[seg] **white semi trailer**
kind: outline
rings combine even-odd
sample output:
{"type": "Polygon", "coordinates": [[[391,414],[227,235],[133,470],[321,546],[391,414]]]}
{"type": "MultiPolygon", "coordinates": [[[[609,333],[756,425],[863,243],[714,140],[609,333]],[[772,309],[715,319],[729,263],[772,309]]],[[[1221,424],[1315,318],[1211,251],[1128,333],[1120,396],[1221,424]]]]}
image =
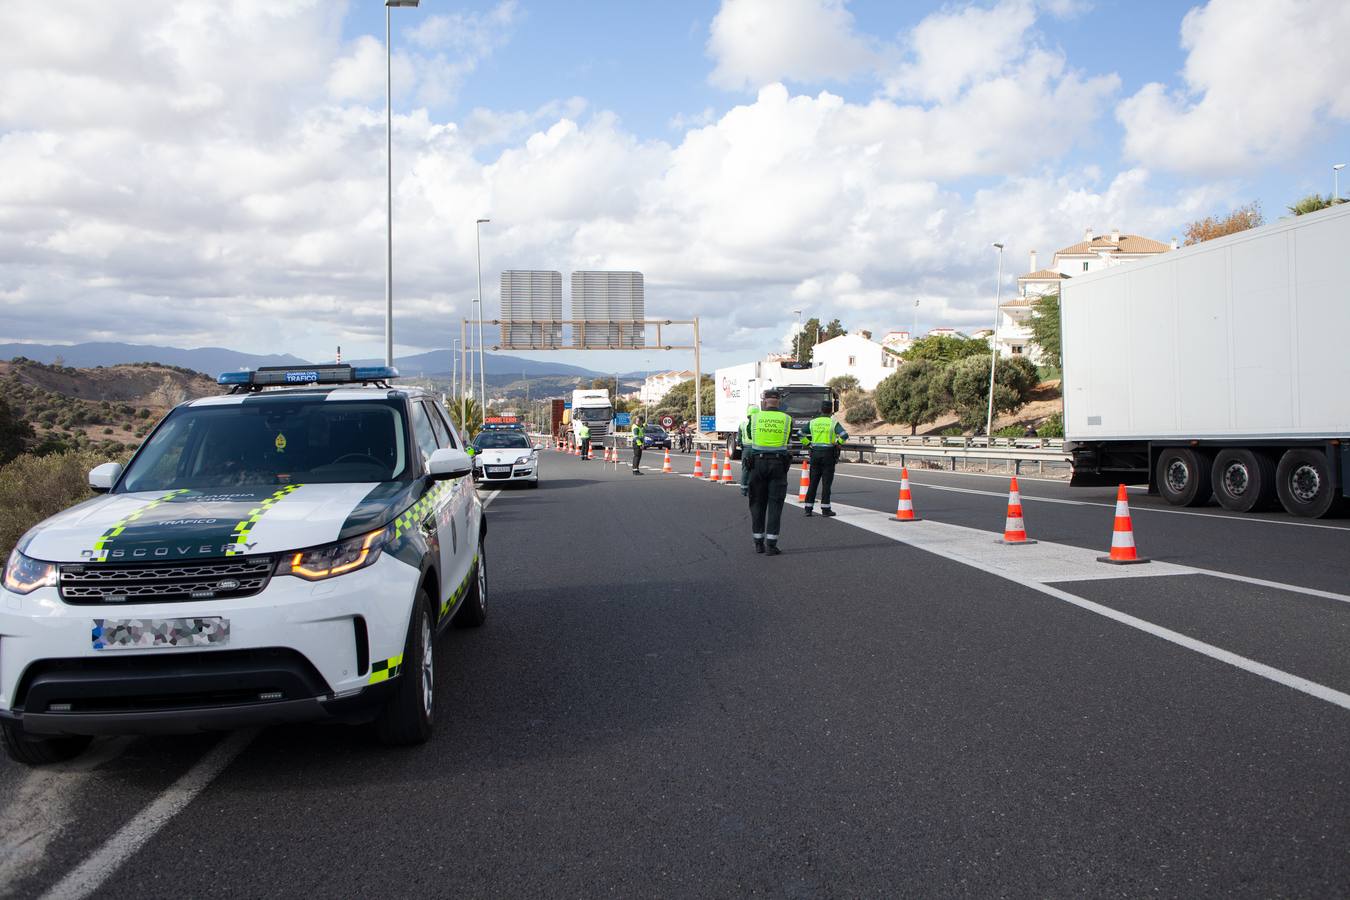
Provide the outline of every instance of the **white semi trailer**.
{"type": "Polygon", "coordinates": [[[1074,460],[1074,483],[1144,482],[1174,506],[1203,505],[1213,497],[1226,509],[1244,512],[1282,505],[1291,515],[1325,517],[1346,503],[1350,470],[1350,203],[1064,281],[1061,306],[1066,447],[1074,460]]]}

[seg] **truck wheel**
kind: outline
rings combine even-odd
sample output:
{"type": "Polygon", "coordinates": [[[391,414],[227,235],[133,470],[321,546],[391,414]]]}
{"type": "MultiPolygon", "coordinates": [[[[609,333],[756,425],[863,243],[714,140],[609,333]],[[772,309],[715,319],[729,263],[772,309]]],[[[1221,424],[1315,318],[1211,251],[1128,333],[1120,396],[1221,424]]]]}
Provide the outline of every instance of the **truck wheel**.
{"type": "Polygon", "coordinates": [[[83,752],[93,739],[89,736],[66,736],[40,737],[27,735],[19,723],[7,720],[0,720],[0,739],[9,758],[18,763],[30,766],[53,764],[71,759],[83,752]]]}
{"type": "Polygon", "coordinates": [[[1318,518],[1328,515],[1337,505],[1336,491],[1328,461],[1324,453],[1319,450],[1302,448],[1294,448],[1286,451],[1280,459],[1276,473],[1276,485],[1279,499],[1285,510],[1294,516],[1318,518]]]}
{"type": "Polygon", "coordinates": [[[374,722],[381,743],[394,746],[423,744],[431,735],[434,719],[434,657],[432,643],[432,624],[429,595],[421,588],[416,596],[410,620],[401,669],[395,691],[374,722]]]}
{"type": "Polygon", "coordinates": [[[1273,461],[1265,455],[1245,449],[1226,449],[1217,453],[1211,472],[1214,495],[1224,509],[1237,512],[1247,512],[1268,508],[1275,499],[1275,466],[1273,461]]]}
{"type": "Polygon", "coordinates": [[[726,443],[726,451],[731,459],[738,460],[741,458],[741,451],[734,436],[728,436],[726,443]]]}
{"type": "Polygon", "coordinates": [[[1155,472],[1155,482],[1159,492],[1169,504],[1177,506],[1198,506],[1207,503],[1212,492],[1210,479],[1211,462],[1206,455],[1189,448],[1164,448],[1159,455],[1155,472]]]}

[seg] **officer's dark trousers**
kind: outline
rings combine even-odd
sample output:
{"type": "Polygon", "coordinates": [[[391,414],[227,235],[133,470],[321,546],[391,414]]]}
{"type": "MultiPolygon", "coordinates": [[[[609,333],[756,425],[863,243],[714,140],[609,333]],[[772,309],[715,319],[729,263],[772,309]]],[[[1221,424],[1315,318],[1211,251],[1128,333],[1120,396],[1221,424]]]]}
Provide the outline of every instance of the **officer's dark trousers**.
{"type": "Polygon", "coordinates": [[[590,439],[586,438],[581,441],[581,457],[584,459],[590,459],[590,439]]]}
{"type": "Polygon", "coordinates": [[[810,463],[809,484],[805,502],[808,508],[814,504],[819,490],[822,508],[829,508],[831,504],[831,496],[832,482],[835,474],[836,456],[834,448],[822,452],[812,451],[810,455],[810,463]]]}
{"type": "Polygon", "coordinates": [[[783,506],[787,491],[788,458],[784,455],[759,453],[754,455],[749,481],[749,503],[751,514],[753,535],[757,540],[761,537],[770,540],[777,540],[779,533],[783,506]]]}
{"type": "Polygon", "coordinates": [[[643,451],[643,445],[639,442],[634,442],[633,447],[633,460],[632,467],[634,471],[639,470],[643,451]]]}

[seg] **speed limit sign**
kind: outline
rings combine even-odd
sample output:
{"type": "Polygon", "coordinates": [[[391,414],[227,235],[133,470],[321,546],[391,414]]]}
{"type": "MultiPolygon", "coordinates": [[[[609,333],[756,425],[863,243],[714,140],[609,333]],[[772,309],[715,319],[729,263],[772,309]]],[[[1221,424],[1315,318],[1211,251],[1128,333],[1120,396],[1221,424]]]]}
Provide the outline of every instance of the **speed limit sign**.
{"type": "Polygon", "coordinates": [[[667,415],[662,417],[660,421],[663,427],[668,429],[673,427],[675,423],[674,417],[667,415]]]}

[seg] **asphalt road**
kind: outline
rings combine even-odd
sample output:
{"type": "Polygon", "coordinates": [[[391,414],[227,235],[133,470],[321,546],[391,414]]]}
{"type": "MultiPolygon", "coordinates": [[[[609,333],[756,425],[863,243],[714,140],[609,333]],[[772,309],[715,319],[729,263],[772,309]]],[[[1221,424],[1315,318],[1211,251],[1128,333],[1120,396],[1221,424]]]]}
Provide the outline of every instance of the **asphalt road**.
{"type": "Polygon", "coordinates": [[[786,509],[780,558],[753,554],[745,505],[737,489],[546,454],[539,491],[504,491],[489,508],[490,610],[483,630],[447,633],[438,646],[437,733],[425,747],[381,749],[362,728],[279,728],[223,738],[103,740],[83,763],[31,773],[0,765],[0,891],[38,897],[128,829],[145,841],[96,876],[100,896],[800,897],[936,895],[1067,896],[1335,896],[1350,884],[1350,598],[1350,527],[1305,527],[1285,517],[1237,521],[1218,509],[1182,516],[1132,494],[1139,548],[1158,562],[1123,570],[1094,563],[1110,542],[1112,492],[1021,480],[1032,547],[999,546],[1006,483],[999,479],[912,471],[921,524],[895,524],[896,471],[864,466],[841,469],[833,521],[786,509]]]}

